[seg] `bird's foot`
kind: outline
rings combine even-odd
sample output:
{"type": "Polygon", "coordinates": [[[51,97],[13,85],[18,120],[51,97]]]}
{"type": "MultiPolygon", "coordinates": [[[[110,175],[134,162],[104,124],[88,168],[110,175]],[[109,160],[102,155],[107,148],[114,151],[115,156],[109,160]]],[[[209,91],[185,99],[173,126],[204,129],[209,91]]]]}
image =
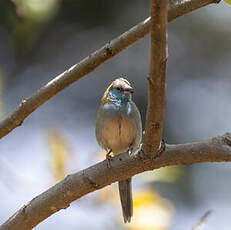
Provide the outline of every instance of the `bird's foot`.
{"type": "Polygon", "coordinates": [[[111,163],[112,157],[110,154],[111,154],[112,150],[110,150],[106,155],[106,159],[108,168],[111,168],[112,167],[111,163]]]}
{"type": "Polygon", "coordinates": [[[162,140],[160,144],[159,148],[157,152],[157,156],[161,155],[161,153],[165,151],[166,145],[165,140],[162,139],[162,140]]]}

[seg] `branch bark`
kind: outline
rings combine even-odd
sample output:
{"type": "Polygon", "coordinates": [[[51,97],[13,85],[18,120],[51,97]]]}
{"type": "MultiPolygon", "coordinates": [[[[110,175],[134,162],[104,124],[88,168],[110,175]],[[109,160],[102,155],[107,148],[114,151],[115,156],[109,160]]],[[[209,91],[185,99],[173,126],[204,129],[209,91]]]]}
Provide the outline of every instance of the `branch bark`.
{"type": "Polygon", "coordinates": [[[166,97],[166,76],[167,54],[167,0],[152,0],[151,7],[151,32],[150,47],[151,45],[150,54],[150,67],[148,95],[148,103],[146,117],[146,125],[145,132],[142,149],[145,155],[149,155],[154,152],[158,155],[158,150],[162,137],[162,133],[165,113],[166,97]]]}
{"type": "MultiPolygon", "coordinates": [[[[134,43],[145,36],[150,32],[150,18],[148,18],[135,26],[128,31],[124,33],[107,44],[64,72],[56,77],[46,85],[41,88],[30,97],[30,98],[22,100],[21,104],[4,119],[0,123],[0,138],[4,137],[14,129],[22,124],[25,118],[28,116],[39,107],[62,90],[70,85],[85,75],[93,71],[97,67],[134,43]]],[[[206,5],[214,3],[217,3],[221,0],[169,0],[168,19],[169,22],[176,18],[206,5]]]]}
{"type": "Polygon", "coordinates": [[[231,133],[226,133],[225,135],[216,137],[208,140],[195,143],[190,143],[175,145],[167,145],[165,151],[155,158],[142,157],[142,154],[138,153],[137,155],[130,157],[125,153],[117,156],[112,159],[112,168],[107,168],[107,162],[103,161],[79,172],[68,176],[65,179],[33,199],[27,204],[25,205],[4,223],[0,228],[0,230],[17,230],[21,229],[25,230],[29,230],[54,213],[69,206],[71,202],[89,193],[102,188],[115,182],[127,179],[139,173],[150,170],[172,165],[190,165],[194,163],[205,162],[218,162],[231,161],[231,133]]]}
{"type": "MultiPolygon", "coordinates": [[[[108,169],[106,160],[70,176],[68,176],[62,181],[35,198],[25,205],[4,223],[0,226],[0,230],[16,230],[21,229],[28,230],[34,227],[54,213],[69,206],[71,202],[89,193],[104,187],[114,182],[124,180],[142,172],[170,165],[185,164],[190,164],[200,162],[227,161],[231,161],[231,134],[225,134],[224,136],[211,139],[203,142],[175,145],[167,145],[165,150],[161,154],[154,157],[148,158],[139,152],[136,156],[130,157],[125,153],[113,158],[112,164],[112,168],[108,169]]],[[[29,98],[22,101],[18,108],[0,123],[0,138],[6,135],[22,123],[25,118],[37,108],[59,92],[94,69],[108,59],[114,56],[127,47],[147,34],[150,30],[150,19],[148,19],[137,25],[92,54],[57,77],[39,90],[29,98]]],[[[207,4],[220,2],[215,0],[199,0],[172,0],[170,6],[169,22],[175,18],[207,4]]],[[[149,152],[152,154],[156,153],[156,150],[149,152]]]]}

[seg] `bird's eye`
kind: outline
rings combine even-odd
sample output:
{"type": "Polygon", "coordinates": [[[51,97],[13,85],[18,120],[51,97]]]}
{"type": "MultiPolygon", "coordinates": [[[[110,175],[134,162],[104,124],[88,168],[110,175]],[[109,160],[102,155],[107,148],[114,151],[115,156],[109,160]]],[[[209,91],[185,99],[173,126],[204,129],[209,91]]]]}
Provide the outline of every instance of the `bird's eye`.
{"type": "Polygon", "coordinates": [[[116,87],[117,90],[120,91],[123,89],[120,87],[116,87]]]}

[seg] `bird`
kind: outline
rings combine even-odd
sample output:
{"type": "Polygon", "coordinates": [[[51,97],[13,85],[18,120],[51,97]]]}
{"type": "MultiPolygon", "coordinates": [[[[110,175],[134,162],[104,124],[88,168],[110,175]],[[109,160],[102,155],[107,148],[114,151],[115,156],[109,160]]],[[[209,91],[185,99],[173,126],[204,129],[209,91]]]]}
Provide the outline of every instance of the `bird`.
{"type": "MultiPolygon", "coordinates": [[[[110,163],[111,157],[125,152],[129,154],[133,153],[135,150],[139,149],[141,143],[142,137],[142,127],[141,116],[139,110],[136,105],[132,100],[132,95],[134,91],[129,81],[121,77],[119,77],[112,82],[106,90],[103,95],[97,114],[96,121],[96,125],[95,132],[97,141],[101,147],[107,151],[106,157],[109,163],[109,168],[111,167],[110,163]]],[[[131,178],[118,182],[120,198],[122,208],[123,218],[125,223],[130,222],[133,214],[133,206],[132,195],[131,178]]]]}

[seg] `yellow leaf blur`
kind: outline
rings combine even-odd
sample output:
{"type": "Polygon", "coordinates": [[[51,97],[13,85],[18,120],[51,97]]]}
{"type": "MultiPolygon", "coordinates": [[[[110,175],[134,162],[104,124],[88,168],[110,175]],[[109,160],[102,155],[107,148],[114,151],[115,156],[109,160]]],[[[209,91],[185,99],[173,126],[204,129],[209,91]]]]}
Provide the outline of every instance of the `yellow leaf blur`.
{"type": "Polygon", "coordinates": [[[118,187],[117,183],[113,183],[113,184],[104,188],[99,190],[97,194],[98,201],[101,203],[105,203],[106,202],[114,205],[118,205],[119,204],[119,200],[118,187]]]}
{"type": "Polygon", "coordinates": [[[227,4],[231,5],[231,0],[224,0],[227,4]]]}
{"type": "Polygon", "coordinates": [[[137,176],[140,179],[145,182],[150,182],[159,181],[169,183],[173,183],[180,179],[184,174],[185,167],[181,166],[170,166],[158,169],[157,169],[154,171],[148,171],[141,174],[137,176]]]}
{"type": "Polygon", "coordinates": [[[143,189],[145,190],[138,191],[133,193],[133,202],[134,208],[132,220],[130,224],[126,224],[125,226],[127,229],[134,230],[165,230],[169,228],[171,219],[173,212],[173,207],[170,202],[164,199],[158,194],[154,191],[150,189],[143,189]]]}
{"type": "Polygon", "coordinates": [[[52,169],[53,175],[54,180],[57,181],[62,180],[66,175],[66,171],[69,155],[70,150],[70,146],[67,139],[62,132],[56,129],[50,129],[48,132],[48,139],[47,137],[48,144],[49,156],[52,169]]]}
{"type": "Polygon", "coordinates": [[[106,159],[106,156],[107,152],[105,150],[101,149],[100,149],[93,155],[96,156],[96,162],[98,162],[106,159]]]}

